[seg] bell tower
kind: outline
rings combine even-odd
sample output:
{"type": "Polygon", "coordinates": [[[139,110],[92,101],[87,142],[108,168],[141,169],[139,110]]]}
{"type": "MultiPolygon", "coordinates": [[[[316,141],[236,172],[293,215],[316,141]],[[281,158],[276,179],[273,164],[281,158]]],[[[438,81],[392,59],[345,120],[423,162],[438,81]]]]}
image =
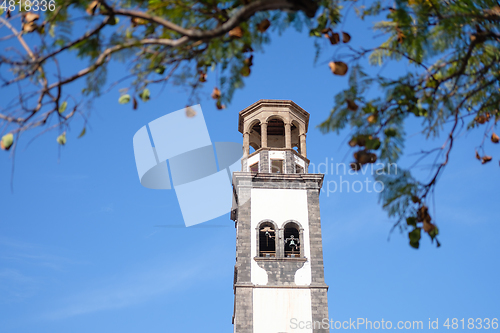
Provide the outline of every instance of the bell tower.
{"type": "Polygon", "coordinates": [[[233,185],[235,196],[231,217],[236,223],[236,262],[234,276],[234,308],[233,321],[235,333],[287,333],[306,332],[317,333],[330,332],[326,324],[322,324],[324,319],[328,320],[327,287],[324,281],[323,257],[319,201],[319,195],[323,180],[323,174],[308,174],[309,161],[306,154],[306,136],[310,114],[290,100],[260,100],[239,112],[239,130],[243,135],[244,155],[242,159],[242,172],[233,172],[233,185]]]}

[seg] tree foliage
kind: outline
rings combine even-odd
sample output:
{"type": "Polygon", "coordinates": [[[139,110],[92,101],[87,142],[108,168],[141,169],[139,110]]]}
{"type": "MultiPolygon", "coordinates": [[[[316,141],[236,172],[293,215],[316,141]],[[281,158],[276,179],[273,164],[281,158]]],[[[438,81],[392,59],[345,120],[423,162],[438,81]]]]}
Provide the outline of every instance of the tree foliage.
{"type": "MultiPolygon", "coordinates": [[[[439,232],[429,213],[430,198],[440,177],[449,161],[451,151],[458,136],[463,132],[477,128],[484,131],[484,140],[477,145],[476,158],[484,164],[493,160],[486,152],[486,137],[496,144],[500,141],[494,131],[500,116],[500,30],[500,7],[497,1],[453,1],[412,0],[391,2],[375,1],[369,7],[357,6],[356,11],[361,20],[370,17],[386,17],[377,21],[374,28],[382,31],[387,38],[381,45],[370,49],[350,49],[349,59],[352,64],[349,81],[349,88],[337,94],[331,116],[320,125],[323,131],[338,131],[349,126],[353,131],[351,146],[374,153],[382,163],[396,163],[403,153],[405,139],[404,122],[413,117],[421,119],[421,133],[428,137],[437,137],[444,133],[445,141],[442,145],[428,151],[423,151],[413,167],[424,160],[433,159],[430,180],[420,180],[413,177],[410,170],[399,170],[399,175],[381,175],[377,177],[386,184],[386,191],[381,193],[381,203],[390,215],[398,218],[396,225],[405,230],[409,228],[410,245],[418,248],[422,228],[434,240],[439,232]],[[380,76],[370,77],[366,74],[359,60],[367,56],[372,65],[381,65],[391,61],[405,61],[411,69],[397,78],[380,76]],[[381,144],[374,149],[358,139],[363,136],[377,139],[381,144]],[[368,90],[375,87],[384,93],[374,98],[368,97],[368,90]]],[[[354,163],[356,168],[361,168],[357,159],[354,163]]]]}
{"type": "MultiPolygon", "coordinates": [[[[7,46],[0,56],[1,86],[18,88],[18,96],[0,105],[2,132],[1,149],[14,151],[22,133],[38,128],[59,130],[56,142],[65,146],[67,126],[76,115],[86,117],[85,102],[105,92],[108,66],[113,59],[129,67],[128,74],[116,82],[131,79],[131,86],[121,92],[118,103],[132,103],[134,109],[150,98],[149,85],[170,83],[183,85],[190,88],[190,104],[196,99],[210,69],[216,69],[218,85],[211,94],[218,108],[222,109],[229,103],[235,90],[243,87],[245,77],[251,75],[254,52],[264,49],[269,40],[269,28],[282,31],[291,27],[300,30],[304,27],[317,42],[318,56],[326,51],[319,41],[326,38],[336,47],[348,48],[341,58],[335,52],[328,66],[334,75],[349,75],[349,87],[335,95],[332,113],[319,127],[325,133],[350,128],[352,132],[349,144],[355,151],[351,167],[356,170],[375,162],[396,163],[403,154],[406,135],[403,124],[410,118],[421,118],[421,132],[428,137],[447,137],[440,147],[422,153],[417,163],[427,158],[434,158],[431,179],[416,179],[408,168],[396,175],[377,175],[387,185],[380,198],[383,206],[397,221],[394,226],[409,231],[410,246],[418,248],[422,230],[437,242],[438,230],[429,213],[429,201],[449,159],[456,137],[465,131],[480,129],[495,144],[500,138],[493,132],[499,118],[500,34],[500,4],[492,0],[415,0],[363,1],[293,0],[143,0],[109,1],[51,0],[52,9],[37,12],[33,2],[24,1],[0,9],[1,42],[7,46]],[[354,9],[359,20],[375,20],[374,28],[386,38],[379,46],[368,49],[350,47],[350,34],[338,31],[342,8],[354,9]],[[365,59],[374,67],[397,61],[407,64],[408,70],[399,77],[367,75],[365,59]],[[68,87],[78,80],[86,83],[80,94],[75,96],[68,87]],[[73,56],[81,66],[65,66],[60,59],[73,56]],[[382,92],[373,97],[373,87],[382,92]]],[[[484,139],[475,155],[483,164],[491,161],[484,139]]],[[[87,131],[84,127],[79,138],[87,131]]]]}

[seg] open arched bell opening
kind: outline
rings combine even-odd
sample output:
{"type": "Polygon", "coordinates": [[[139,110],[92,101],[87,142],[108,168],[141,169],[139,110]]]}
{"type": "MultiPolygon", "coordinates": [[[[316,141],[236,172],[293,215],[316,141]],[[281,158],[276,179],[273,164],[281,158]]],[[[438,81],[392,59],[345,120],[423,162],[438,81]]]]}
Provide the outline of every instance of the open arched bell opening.
{"type": "Polygon", "coordinates": [[[283,120],[279,118],[270,118],[267,123],[267,143],[269,147],[276,148],[285,148],[285,126],[283,120]]]}
{"type": "Polygon", "coordinates": [[[275,228],[272,223],[266,222],[259,227],[259,257],[276,257],[276,232],[275,228]]]}
{"type": "Polygon", "coordinates": [[[254,142],[250,142],[249,147],[249,154],[251,154],[260,148],[260,145],[254,142]]]}
{"type": "Polygon", "coordinates": [[[300,148],[300,126],[298,122],[294,120],[291,123],[291,132],[290,130],[291,136],[291,145],[299,154],[301,153],[300,148]]]}
{"type": "Polygon", "coordinates": [[[250,128],[249,134],[250,134],[249,138],[250,144],[250,153],[252,153],[252,148],[251,150],[252,147],[254,152],[262,147],[261,140],[262,142],[261,123],[257,120],[250,128]]]}
{"type": "Polygon", "coordinates": [[[300,227],[296,224],[292,222],[285,224],[284,231],[284,240],[285,244],[284,249],[284,253],[285,257],[301,257],[300,231],[300,227]]]}

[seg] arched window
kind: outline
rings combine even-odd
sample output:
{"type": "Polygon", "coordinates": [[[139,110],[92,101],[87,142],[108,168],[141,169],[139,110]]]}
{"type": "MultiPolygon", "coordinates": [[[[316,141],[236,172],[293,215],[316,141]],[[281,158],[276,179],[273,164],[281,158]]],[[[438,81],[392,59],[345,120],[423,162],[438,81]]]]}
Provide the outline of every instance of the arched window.
{"type": "Polygon", "coordinates": [[[259,257],[276,257],[276,232],[275,228],[273,224],[269,222],[265,222],[260,225],[258,238],[259,244],[259,257]]]}
{"type": "Polygon", "coordinates": [[[268,147],[277,148],[285,148],[285,128],[283,120],[279,118],[273,118],[268,120],[267,127],[267,141],[268,147]]]}
{"type": "MultiPolygon", "coordinates": [[[[249,139],[250,143],[250,148],[253,148],[254,150],[255,151],[261,148],[261,125],[259,121],[256,121],[250,128],[250,132],[249,130],[250,135],[249,139]]],[[[250,149],[250,153],[252,153],[251,149],[250,149]]]]}
{"type": "Polygon", "coordinates": [[[299,137],[300,131],[300,127],[298,123],[294,119],[291,124],[291,142],[292,148],[296,149],[297,152],[300,153],[300,135],[299,137]]]}
{"type": "Polygon", "coordinates": [[[249,153],[251,154],[260,148],[260,145],[256,143],[252,142],[250,142],[249,145],[250,146],[249,153]]]}
{"type": "Polygon", "coordinates": [[[285,244],[284,249],[284,253],[285,257],[301,257],[301,246],[300,231],[300,227],[296,223],[290,222],[285,225],[284,230],[284,240],[285,244]]]}

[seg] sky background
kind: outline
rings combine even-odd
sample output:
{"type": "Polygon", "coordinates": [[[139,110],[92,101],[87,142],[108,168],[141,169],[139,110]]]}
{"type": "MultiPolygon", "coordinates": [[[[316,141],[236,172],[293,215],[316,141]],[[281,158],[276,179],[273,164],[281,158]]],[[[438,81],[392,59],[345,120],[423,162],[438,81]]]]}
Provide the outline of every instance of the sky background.
{"type": "MultiPolygon", "coordinates": [[[[66,146],[61,149],[56,143],[57,131],[42,135],[27,146],[27,138],[20,145],[16,158],[13,193],[10,189],[12,161],[4,151],[0,156],[0,332],[74,332],[232,332],[233,270],[235,262],[235,228],[228,214],[195,227],[185,228],[174,190],[151,190],[141,186],[137,175],[132,146],[132,136],[146,123],[185,106],[188,94],[180,88],[152,89],[152,100],[133,112],[130,105],[117,104],[119,86],[94,102],[86,136],[77,140],[83,124],[80,120],[73,123],[66,146]]],[[[424,236],[419,251],[409,247],[407,234],[389,233],[393,223],[379,205],[376,192],[322,192],[320,197],[323,237],[325,279],[329,287],[329,316],[335,320],[366,318],[370,320],[423,321],[426,329],[429,319],[439,318],[440,330],[446,318],[500,318],[499,256],[500,252],[498,147],[487,146],[495,161],[483,166],[474,157],[474,149],[481,140],[481,132],[461,136],[451,156],[451,162],[437,187],[434,220],[439,225],[442,247],[438,249],[424,236]]],[[[333,76],[328,68],[329,52],[314,66],[313,39],[291,30],[282,35],[272,34],[272,42],[263,53],[255,54],[252,73],[226,110],[218,111],[209,96],[215,78],[211,74],[201,104],[212,141],[243,142],[237,128],[239,111],[260,99],[291,99],[311,114],[306,150],[312,163],[349,163],[352,157],[346,143],[347,133],[322,135],[316,126],[328,116],[335,94],[347,85],[347,77],[333,76]]],[[[374,42],[367,25],[351,18],[343,28],[351,34],[353,44],[366,46],[374,42]]],[[[411,136],[406,145],[408,155],[431,145],[418,135],[419,121],[410,119],[406,129],[411,136]]],[[[383,74],[398,75],[404,71],[406,64],[385,67],[383,74]]],[[[111,77],[124,70],[120,65],[113,65],[111,77]]],[[[339,175],[326,174],[325,181],[339,181],[339,175]]],[[[348,176],[350,181],[364,180],[367,176],[348,176]]],[[[0,89],[2,99],[12,91],[0,89]]],[[[439,137],[433,143],[440,146],[445,139],[439,137]]],[[[411,160],[402,160],[402,166],[409,165],[411,160]]]]}

